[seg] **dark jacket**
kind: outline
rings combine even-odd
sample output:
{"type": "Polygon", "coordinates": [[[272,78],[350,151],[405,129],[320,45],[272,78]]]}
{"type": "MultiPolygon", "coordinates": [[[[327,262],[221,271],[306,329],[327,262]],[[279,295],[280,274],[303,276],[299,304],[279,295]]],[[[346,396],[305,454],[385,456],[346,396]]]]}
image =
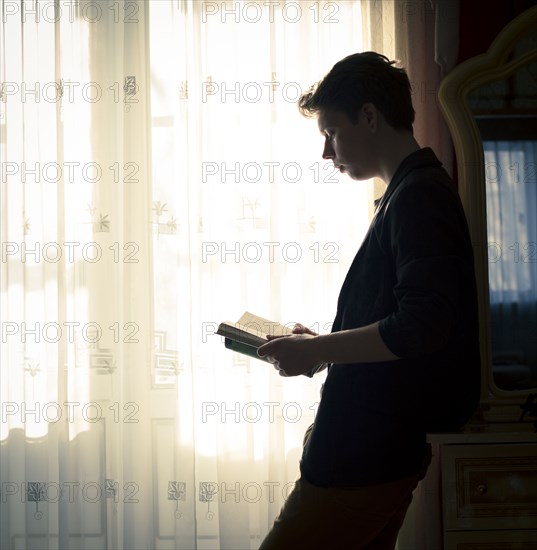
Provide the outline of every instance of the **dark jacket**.
{"type": "Polygon", "coordinates": [[[380,201],[368,232],[350,268],[340,293],[333,331],[356,328],[380,321],[379,328],[382,339],[399,360],[387,362],[332,365],[329,369],[312,432],[301,461],[301,473],[309,482],[320,486],[359,486],[396,480],[416,473],[422,464],[428,431],[452,430],[464,425],[478,405],[480,390],[480,368],[477,302],[472,246],[461,202],[452,182],[431,149],[426,148],[409,155],[400,165],[380,201]]]}

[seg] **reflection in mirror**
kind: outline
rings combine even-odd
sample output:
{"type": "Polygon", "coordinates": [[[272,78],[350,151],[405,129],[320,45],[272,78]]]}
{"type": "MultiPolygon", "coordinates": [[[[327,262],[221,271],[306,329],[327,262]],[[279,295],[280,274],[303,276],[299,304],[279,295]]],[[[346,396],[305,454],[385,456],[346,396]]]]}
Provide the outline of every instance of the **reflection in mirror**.
{"type": "Polygon", "coordinates": [[[501,389],[522,389],[536,386],[537,354],[537,241],[536,236],[537,186],[536,181],[537,141],[484,141],[486,185],[487,231],[489,258],[489,290],[493,373],[495,382],[501,389]]]}
{"type": "Polygon", "coordinates": [[[533,62],[523,67],[506,79],[495,81],[475,90],[470,96],[469,102],[482,138],[486,186],[486,210],[492,364],[494,382],[502,390],[522,390],[537,386],[537,115],[537,98],[535,92],[537,88],[537,63],[533,62]]]}

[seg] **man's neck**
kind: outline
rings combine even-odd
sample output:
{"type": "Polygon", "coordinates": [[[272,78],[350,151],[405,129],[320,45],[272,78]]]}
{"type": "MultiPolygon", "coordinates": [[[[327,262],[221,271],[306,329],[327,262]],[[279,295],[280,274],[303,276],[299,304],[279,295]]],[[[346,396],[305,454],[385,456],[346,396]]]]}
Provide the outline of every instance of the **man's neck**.
{"type": "Polygon", "coordinates": [[[401,163],[406,157],[420,149],[419,145],[411,132],[392,131],[387,133],[383,140],[380,158],[379,173],[379,177],[388,185],[392,179],[401,163]]]}

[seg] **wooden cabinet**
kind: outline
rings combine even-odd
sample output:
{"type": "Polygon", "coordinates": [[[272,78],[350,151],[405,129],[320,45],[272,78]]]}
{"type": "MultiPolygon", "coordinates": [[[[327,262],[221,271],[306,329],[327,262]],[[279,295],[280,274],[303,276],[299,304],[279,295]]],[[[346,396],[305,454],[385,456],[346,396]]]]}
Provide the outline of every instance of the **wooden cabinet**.
{"type": "Polygon", "coordinates": [[[429,437],[439,455],[439,467],[443,550],[532,550],[537,548],[537,435],[530,433],[518,433],[500,434],[434,434],[429,437]]]}

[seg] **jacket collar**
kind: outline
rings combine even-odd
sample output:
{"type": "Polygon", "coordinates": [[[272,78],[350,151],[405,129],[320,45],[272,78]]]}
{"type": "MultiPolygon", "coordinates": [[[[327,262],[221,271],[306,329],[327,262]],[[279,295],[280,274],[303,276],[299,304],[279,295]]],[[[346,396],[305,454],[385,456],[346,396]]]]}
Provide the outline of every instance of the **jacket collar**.
{"type": "Polygon", "coordinates": [[[386,189],[383,195],[374,202],[376,210],[380,209],[381,206],[384,205],[397,187],[413,170],[430,166],[440,166],[442,165],[431,148],[427,147],[418,150],[405,157],[397,169],[386,189]]]}

